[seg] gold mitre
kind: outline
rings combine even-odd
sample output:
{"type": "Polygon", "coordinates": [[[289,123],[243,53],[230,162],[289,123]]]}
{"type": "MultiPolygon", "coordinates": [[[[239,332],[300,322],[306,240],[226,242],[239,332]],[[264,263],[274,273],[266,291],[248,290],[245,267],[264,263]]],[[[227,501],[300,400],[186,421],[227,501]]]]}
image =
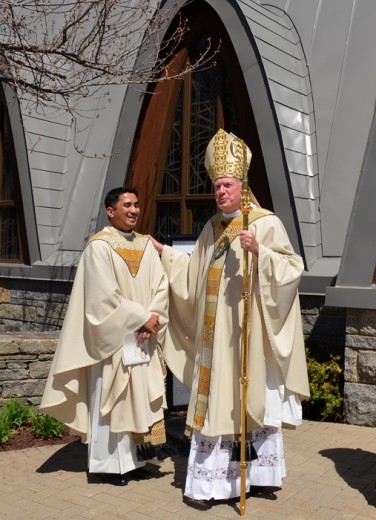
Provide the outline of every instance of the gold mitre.
{"type": "Polygon", "coordinates": [[[204,165],[212,182],[221,177],[235,177],[242,180],[250,165],[252,154],[247,145],[239,138],[232,133],[228,133],[220,128],[209,143],[206,150],[204,165]],[[246,150],[246,169],[244,172],[244,150],[246,150]]]}

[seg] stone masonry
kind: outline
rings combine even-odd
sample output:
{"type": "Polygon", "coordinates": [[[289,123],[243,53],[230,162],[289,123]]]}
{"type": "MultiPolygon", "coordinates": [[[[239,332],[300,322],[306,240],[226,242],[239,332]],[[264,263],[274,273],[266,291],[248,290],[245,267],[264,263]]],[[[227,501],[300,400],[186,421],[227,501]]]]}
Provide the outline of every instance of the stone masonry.
{"type": "Polygon", "coordinates": [[[7,401],[11,399],[17,399],[24,403],[39,404],[41,399],[48,374],[52,358],[57,344],[58,332],[39,333],[33,332],[21,332],[17,333],[4,333],[0,335],[0,407],[7,401]]]}
{"type": "Polygon", "coordinates": [[[346,309],[342,308],[324,307],[324,296],[306,296],[300,295],[303,331],[307,346],[313,351],[318,358],[327,359],[329,354],[340,355],[343,359],[344,353],[346,326],[346,309]]]}
{"type": "Polygon", "coordinates": [[[376,310],[351,309],[347,309],[346,343],[345,354],[345,385],[344,389],[345,409],[345,414],[346,422],[357,425],[376,426],[376,310]]]}
{"type": "Polygon", "coordinates": [[[34,281],[11,279],[0,279],[0,332],[21,331],[51,331],[60,330],[62,325],[72,286],[72,283],[67,283],[48,281],[34,281]]]}

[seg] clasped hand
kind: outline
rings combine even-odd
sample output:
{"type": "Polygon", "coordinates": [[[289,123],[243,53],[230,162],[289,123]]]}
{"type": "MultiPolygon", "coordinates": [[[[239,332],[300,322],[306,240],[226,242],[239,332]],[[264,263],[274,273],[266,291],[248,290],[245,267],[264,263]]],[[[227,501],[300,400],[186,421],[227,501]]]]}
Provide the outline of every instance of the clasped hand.
{"type": "Polygon", "coordinates": [[[141,344],[145,341],[149,339],[152,334],[156,334],[159,330],[160,328],[159,315],[152,313],[152,315],[149,319],[144,325],[138,332],[136,342],[137,340],[137,344],[141,344]]]}

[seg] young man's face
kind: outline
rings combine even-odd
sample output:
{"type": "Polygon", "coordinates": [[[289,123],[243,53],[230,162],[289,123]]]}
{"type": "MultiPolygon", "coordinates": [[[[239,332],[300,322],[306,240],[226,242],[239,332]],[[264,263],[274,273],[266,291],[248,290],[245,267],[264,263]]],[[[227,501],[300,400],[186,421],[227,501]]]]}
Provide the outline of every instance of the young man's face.
{"type": "Polygon", "coordinates": [[[234,177],[223,177],[215,180],[214,185],[214,190],[215,198],[218,209],[226,213],[231,213],[236,211],[240,209],[241,198],[242,184],[240,180],[234,177]]]}
{"type": "Polygon", "coordinates": [[[112,226],[122,231],[127,232],[131,231],[135,227],[140,213],[140,209],[138,199],[136,195],[132,193],[124,193],[119,196],[118,202],[116,204],[115,208],[110,207],[106,208],[107,214],[112,226]]]}

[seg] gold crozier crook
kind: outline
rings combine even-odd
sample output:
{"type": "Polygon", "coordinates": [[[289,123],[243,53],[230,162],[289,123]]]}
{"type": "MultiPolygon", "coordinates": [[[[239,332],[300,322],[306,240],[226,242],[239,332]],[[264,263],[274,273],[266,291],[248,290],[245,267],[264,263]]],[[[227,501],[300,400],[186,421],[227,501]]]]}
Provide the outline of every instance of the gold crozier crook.
{"type": "MultiPolygon", "coordinates": [[[[241,345],[241,372],[240,379],[241,401],[240,448],[240,515],[245,516],[246,488],[246,476],[248,464],[246,457],[247,427],[247,391],[249,380],[247,373],[248,361],[248,307],[250,295],[249,280],[249,257],[247,249],[243,249],[243,274],[242,279],[243,283],[241,296],[243,300],[242,342],[241,345]]],[[[251,199],[248,184],[247,148],[244,142],[240,139],[235,139],[231,144],[231,152],[236,157],[243,160],[243,172],[241,202],[241,209],[243,217],[243,230],[248,230],[249,219],[248,216],[251,209],[251,199]]]]}

